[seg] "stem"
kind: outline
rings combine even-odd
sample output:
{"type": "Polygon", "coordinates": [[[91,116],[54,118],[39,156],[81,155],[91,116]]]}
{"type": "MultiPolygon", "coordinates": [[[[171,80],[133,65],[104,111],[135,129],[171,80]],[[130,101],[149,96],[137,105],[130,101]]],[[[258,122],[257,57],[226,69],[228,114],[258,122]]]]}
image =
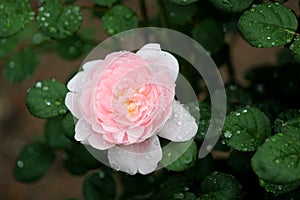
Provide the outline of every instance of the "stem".
{"type": "Polygon", "coordinates": [[[146,25],[147,23],[148,25],[148,19],[147,10],[145,2],[145,0],[140,0],[140,5],[142,18],[146,25]]]}
{"type": "Polygon", "coordinates": [[[169,27],[168,18],[166,7],[165,8],[164,1],[162,0],[157,0],[157,2],[161,15],[161,21],[162,27],[168,28],[169,27]]]}

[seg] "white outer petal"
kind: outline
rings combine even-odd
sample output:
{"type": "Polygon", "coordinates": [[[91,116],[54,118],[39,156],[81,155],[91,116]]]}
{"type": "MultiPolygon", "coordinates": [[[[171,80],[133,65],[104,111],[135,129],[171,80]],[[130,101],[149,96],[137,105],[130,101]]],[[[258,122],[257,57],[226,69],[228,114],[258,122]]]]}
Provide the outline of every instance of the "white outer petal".
{"type": "Polygon", "coordinates": [[[159,44],[153,43],[149,43],[151,44],[147,44],[140,49],[136,54],[137,55],[149,62],[151,66],[151,68],[154,68],[154,71],[159,71],[163,69],[169,71],[171,76],[172,76],[173,82],[175,82],[177,78],[179,71],[179,65],[177,59],[171,54],[165,51],[162,51],[159,44]]]}
{"type": "Polygon", "coordinates": [[[142,174],[148,174],[154,171],[157,167],[158,162],[162,159],[162,150],[157,136],[154,136],[141,143],[134,144],[126,146],[124,145],[115,146],[115,147],[108,150],[108,157],[110,165],[117,170],[119,170],[133,175],[138,172],[142,174]]]}
{"type": "Polygon", "coordinates": [[[182,142],[187,141],[193,138],[197,132],[198,128],[198,127],[193,116],[186,109],[180,102],[174,100],[172,104],[172,112],[171,116],[166,122],[163,128],[159,131],[158,135],[162,137],[170,140],[176,142],[182,142]]]}
{"type": "Polygon", "coordinates": [[[80,108],[78,102],[79,97],[78,94],[72,92],[68,92],[65,98],[65,104],[68,109],[69,110],[70,110],[73,115],[74,116],[78,119],[82,116],[81,113],[80,108]]]}

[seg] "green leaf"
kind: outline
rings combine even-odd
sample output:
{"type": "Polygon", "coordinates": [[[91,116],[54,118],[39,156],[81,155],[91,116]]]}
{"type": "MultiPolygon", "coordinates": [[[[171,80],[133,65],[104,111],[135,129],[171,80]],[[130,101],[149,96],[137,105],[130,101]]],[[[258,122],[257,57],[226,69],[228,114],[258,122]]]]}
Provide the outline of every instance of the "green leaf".
{"type": "Polygon", "coordinates": [[[219,172],[214,172],[212,173],[206,177],[201,184],[201,191],[203,195],[201,196],[201,200],[232,200],[239,199],[239,197],[241,190],[241,186],[237,180],[231,175],[219,172]]]}
{"type": "Polygon", "coordinates": [[[74,34],[80,28],[82,21],[82,15],[80,7],[72,5],[63,6],[61,0],[46,0],[43,5],[39,10],[37,19],[38,25],[39,23],[40,30],[49,36],[56,39],[62,39],[70,36],[74,34]]]}
{"type": "Polygon", "coordinates": [[[138,24],[138,19],[136,13],[129,8],[122,5],[117,5],[110,9],[102,18],[103,25],[108,34],[113,35],[130,29],[137,28],[138,24]]]}
{"type": "Polygon", "coordinates": [[[223,47],[224,43],[224,32],[222,26],[219,22],[216,21],[211,19],[205,19],[193,28],[192,33],[193,38],[203,46],[208,52],[212,54],[217,52],[218,51],[223,47]]]}
{"type": "Polygon", "coordinates": [[[14,36],[13,37],[0,39],[0,58],[3,58],[4,57],[10,53],[14,50],[16,49],[19,44],[19,38],[18,38],[14,36]]]}
{"type": "Polygon", "coordinates": [[[175,4],[181,5],[185,5],[193,3],[199,0],[168,0],[171,2],[175,4]]]}
{"type": "Polygon", "coordinates": [[[56,51],[60,57],[71,60],[77,58],[82,55],[84,49],[83,48],[84,45],[81,39],[77,36],[72,36],[59,41],[57,45],[56,50],[56,51]]]}
{"type": "Polygon", "coordinates": [[[274,131],[277,133],[281,133],[283,132],[283,128],[284,124],[290,120],[292,120],[292,119],[300,117],[300,110],[290,109],[284,111],[278,115],[274,122],[274,131]]]}
{"type": "Polygon", "coordinates": [[[110,174],[104,171],[98,171],[85,179],[83,183],[83,196],[85,200],[110,200],[115,199],[116,193],[116,184],[110,174]]]}
{"type": "Polygon", "coordinates": [[[291,42],[293,38],[298,25],[297,19],[295,15],[292,10],[278,3],[265,3],[251,8],[250,10],[245,11],[238,21],[238,27],[246,41],[250,44],[255,47],[264,48],[277,46],[281,46],[291,42]]]}
{"type": "Polygon", "coordinates": [[[65,116],[62,122],[62,125],[64,129],[64,133],[68,138],[72,138],[72,139],[74,138],[75,130],[75,124],[74,117],[69,111],[65,116]]]}
{"type": "Polygon", "coordinates": [[[212,154],[208,154],[207,156],[201,159],[197,159],[194,166],[185,171],[188,177],[193,180],[195,179],[202,182],[207,175],[208,174],[212,173],[215,169],[215,166],[214,161],[211,155],[212,154]]]}
{"type": "Polygon", "coordinates": [[[227,108],[228,111],[232,111],[252,104],[252,102],[250,94],[241,87],[240,87],[236,85],[230,85],[226,87],[226,92],[227,108]]]}
{"type": "Polygon", "coordinates": [[[286,134],[279,133],[266,140],[264,144],[259,148],[252,158],[251,164],[254,171],[258,176],[260,178],[266,181],[278,184],[287,184],[296,181],[300,179],[300,165],[299,158],[300,147],[299,138],[290,136],[286,134]]]}
{"type": "Polygon", "coordinates": [[[1,26],[0,33],[0,38],[3,38],[11,36],[19,32],[26,27],[26,26],[30,21],[34,19],[34,12],[32,12],[29,0],[24,0],[20,1],[14,0],[2,0],[0,3],[0,28],[1,26]]]}
{"type": "Polygon", "coordinates": [[[219,0],[210,0],[211,3],[218,9],[224,12],[232,13],[236,13],[241,12],[246,9],[252,4],[254,0],[219,0]]]}
{"type": "Polygon", "coordinates": [[[73,144],[72,148],[67,149],[63,155],[64,165],[67,170],[72,174],[76,175],[80,175],[85,174],[88,170],[95,169],[99,168],[101,165],[101,163],[88,152],[84,145],[80,144],[73,144]]]}
{"type": "Polygon", "coordinates": [[[167,12],[169,19],[169,20],[172,24],[181,25],[183,25],[182,26],[192,22],[192,18],[194,13],[197,9],[196,5],[195,4],[191,4],[184,6],[180,5],[176,5],[172,3],[166,2],[165,3],[167,12]]]}
{"type": "Polygon", "coordinates": [[[14,83],[18,83],[23,81],[32,75],[35,71],[38,65],[39,61],[39,56],[34,50],[27,48],[25,48],[25,49],[17,54],[8,61],[5,65],[5,67],[3,73],[4,76],[9,82],[14,83]]]}
{"type": "Polygon", "coordinates": [[[67,89],[65,85],[53,79],[51,80],[45,80],[41,82],[37,82],[34,87],[28,89],[27,92],[26,101],[26,105],[28,109],[31,113],[33,115],[36,117],[43,118],[50,118],[67,113],[67,109],[64,102],[66,93],[67,93],[67,89]]]}
{"type": "Polygon", "coordinates": [[[64,116],[59,116],[52,118],[48,119],[45,125],[45,137],[49,145],[53,148],[61,149],[62,148],[70,148],[72,144],[71,140],[66,136],[65,130],[62,123],[64,119],[64,116]]]}
{"type": "Polygon", "coordinates": [[[53,151],[44,140],[38,140],[30,143],[23,147],[23,148],[18,156],[17,155],[14,171],[14,178],[19,181],[24,182],[31,182],[36,180],[42,177],[47,171],[51,165],[55,158],[55,155],[53,151]]]}
{"type": "Polygon", "coordinates": [[[187,105],[191,114],[196,120],[196,122],[199,121],[199,124],[195,139],[198,140],[204,140],[206,134],[210,123],[211,113],[211,105],[205,102],[192,102],[194,103],[190,103],[187,105]],[[199,118],[200,116],[200,120],[199,118]]]}
{"type": "Polygon", "coordinates": [[[189,184],[188,179],[187,181],[186,177],[178,175],[175,175],[171,176],[164,182],[160,185],[160,190],[156,194],[153,199],[160,199],[162,200],[171,199],[179,193],[183,193],[188,192],[189,188],[188,186],[189,184]]]}
{"type": "Polygon", "coordinates": [[[257,149],[267,138],[271,136],[271,125],[269,120],[263,112],[258,109],[254,107],[247,107],[238,110],[229,114],[226,118],[222,133],[223,133],[223,137],[227,145],[237,150],[242,151],[253,151],[257,149]]]}
{"type": "Polygon", "coordinates": [[[110,6],[114,4],[114,3],[118,1],[116,0],[93,0],[96,5],[103,6],[110,6]]]}
{"type": "Polygon", "coordinates": [[[294,39],[294,40],[290,46],[289,48],[297,61],[299,62],[300,60],[300,35],[297,35],[294,39]]]}
{"type": "Polygon", "coordinates": [[[189,141],[187,142],[177,143],[171,146],[171,144],[163,148],[163,157],[160,163],[166,168],[173,171],[183,171],[189,168],[194,165],[195,162],[197,157],[197,147],[195,142],[193,141],[189,141]],[[183,149],[186,149],[186,152],[182,152],[183,149]],[[172,160],[177,159],[174,161],[172,160]]]}
{"type": "Polygon", "coordinates": [[[272,193],[276,195],[282,194],[290,192],[294,190],[300,186],[300,182],[299,180],[288,184],[276,184],[262,180],[261,178],[259,181],[259,182],[262,187],[268,192],[272,193]]]}

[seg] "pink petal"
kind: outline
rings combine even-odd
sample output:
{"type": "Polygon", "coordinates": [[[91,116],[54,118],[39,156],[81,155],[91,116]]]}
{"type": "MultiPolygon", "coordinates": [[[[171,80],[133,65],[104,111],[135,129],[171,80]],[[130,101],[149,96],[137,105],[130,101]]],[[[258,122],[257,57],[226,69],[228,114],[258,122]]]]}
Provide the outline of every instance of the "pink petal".
{"type": "Polygon", "coordinates": [[[82,72],[79,72],[68,82],[67,87],[70,91],[77,92],[81,91],[84,87],[87,80],[86,81],[86,76],[85,72],[81,71],[82,72]]]}
{"type": "Polygon", "coordinates": [[[88,138],[88,144],[90,144],[93,148],[101,150],[104,150],[109,149],[115,146],[115,145],[109,142],[104,139],[102,134],[96,133],[95,132],[91,134],[88,138]]]}
{"type": "Polygon", "coordinates": [[[78,104],[78,98],[79,98],[78,94],[70,92],[68,92],[65,99],[65,104],[66,106],[75,117],[79,119],[81,116],[80,108],[78,104]]]}
{"type": "Polygon", "coordinates": [[[170,140],[176,142],[182,142],[187,141],[193,138],[195,135],[197,131],[198,127],[193,116],[188,112],[184,106],[177,101],[173,101],[172,108],[172,112],[171,116],[166,122],[163,128],[159,131],[158,135],[162,137],[170,140]]]}
{"type": "Polygon", "coordinates": [[[177,59],[171,54],[165,51],[162,51],[159,44],[154,43],[150,43],[142,47],[136,54],[137,55],[149,62],[154,69],[154,71],[164,69],[168,69],[172,78],[174,83],[177,78],[177,76],[179,71],[179,67],[177,59]]]}
{"type": "Polygon", "coordinates": [[[124,145],[116,146],[108,150],[108,158],[111,166],[117,170],[120,170],[133,175],[138,172],[142,174],[148,174],[154,171],[157,167],[158,162],[162,159],[162,152],[159,141],[157,135],[143,142],[126,146],[124,145]]]}

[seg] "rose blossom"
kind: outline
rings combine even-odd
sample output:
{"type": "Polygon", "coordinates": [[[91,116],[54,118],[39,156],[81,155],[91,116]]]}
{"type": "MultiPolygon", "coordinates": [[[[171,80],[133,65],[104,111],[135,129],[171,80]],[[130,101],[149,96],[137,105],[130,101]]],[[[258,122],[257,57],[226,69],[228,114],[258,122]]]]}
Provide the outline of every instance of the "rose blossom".
{"type": "Polygon", "coordinates": [[[195,134],[197,130],[197,125],[194,118],[191,116],[184,106],[174,99],[175,91],[175,81],[178,75],[179,67],[176,58],[167,52],[161,50],[159,44],[147,44],[135,53],[126,51],[116,52],[107,55],[104,60],[96,60],[87,62],[83,66],[83,70],[76,74],[69,82],[67,86],[70,91],[67,95],[65,101],[66,105],[73,115],[78,119],[75,129],[75,140],[99,150],[107,150],[107,154],[110,165],[114,168],[131,174],[140,173],[145,174],[150,173],[155,170],[159,162],[162,158],[162,150],[159,141],[158,136],[168,139],[175,142],[181,142],[190,140],[195,134]]]}

